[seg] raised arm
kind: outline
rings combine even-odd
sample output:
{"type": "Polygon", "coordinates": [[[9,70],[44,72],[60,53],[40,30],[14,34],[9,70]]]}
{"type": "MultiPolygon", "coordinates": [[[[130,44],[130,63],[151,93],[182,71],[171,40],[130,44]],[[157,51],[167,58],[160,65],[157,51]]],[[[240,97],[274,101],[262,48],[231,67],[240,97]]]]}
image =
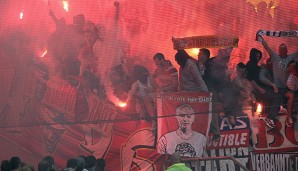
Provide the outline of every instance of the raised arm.
{"type": "Polygon", "coordinates": [[[259,40],[262,44],[270,56],[271,57],[272,56],[274,52],[273,51],[269,46],[268,44],[261,35],[257,35],[259,40]]]}
{"type": "Polygon", "coordinates": [[[120,11],[119,7],[120,5],[119,1],[115,1],[114,4],[116,8],[115,19],[115,21],[118,21],[120,12],[119,9],[120,11]]]}
{"type": "Polygon", "coordinates": [[[56,16],[55,16],[53,11],[50,9],[49,12],[49,17],[50,15],[52,19],[56,25],[58,24],[58,20],[56,16]]]}

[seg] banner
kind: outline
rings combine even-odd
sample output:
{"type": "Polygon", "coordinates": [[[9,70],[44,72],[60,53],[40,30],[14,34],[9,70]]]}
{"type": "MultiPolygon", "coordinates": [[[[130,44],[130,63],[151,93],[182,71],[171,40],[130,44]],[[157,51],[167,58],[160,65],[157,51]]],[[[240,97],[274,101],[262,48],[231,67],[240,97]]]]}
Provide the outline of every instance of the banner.
{"type": "Polygon", "coordinates": [[[289,171],[291,170],[296,171],[298,168],[298,158],[296,157],[291,157],[291,154],[287,153],[263,153],[261,154],[250,152],[251,167],[251,171],[262,171],[266,170],[282,171],[289,171]]]}
{"type": "Polygon", "coordinates": [[[297,37],[298,35],[298,30],[294,31],[296,30],[282,31],[271,31],[261,30],[257,32],[257,34],[262,35],[264,35],[272,37],[297,37]]]}
{"type": "MultiPolygon", "coordinates": [[[[219,156],[232,156],[244,166],[257,170],[265,170],[269,167],[273,170],[288,170],[290,164],[295,168],[296,159],[289,161],[289,155],[283,152],[297,150],[296,130],[297,126],[296,121],[294,129],[285,126],[286,115],[278,116],[276,122],[277,128],[273,130],[267,128],[263,120],[265,115],[250,120],[245,116],[236,116],[236,127],[230,125],[227,118],[219,118],[219,123],[221,134],[221,139],[214,141],[210,141],[213,135],[208,133],[211,119],[212,99],[209,93],[173,93],[157,95],[157,111],[158,117],[157,134],[151,126],[155,123],[143,120],[136,120],[118,111],[114,105],[91,94],[85,94],[80,91],[61,91],[60,95],[55,97],[63,98],[63,94],[72,96],[76,93],[76,101],[88,100],[88,113],[84,113],[80,118],[85,118],[80,120],[70,117],[73,110],[68,110],[68,104],[63,111],[48,105],[52,103],[43,103],[45,99],[30,99],[23,114],[19,116],[20,124],[9,123],[7,119],[1,124],[0,135],[0,144],[1,158],[6,159],[14,155],[18,155],[27,163],[32,163],[35,167],[43,156],[49,155],[55,158],[57,171],[65,168],[66,160],[82,155],[93,155],[97,158],[105,158],[107,165],[106,171],[158,171],[163,170],[163,162],[167,160],[162,154],[170,154],[178,151],[182,156],[195,157],[206,156],[210,157],[219,156]],[[250,128],[252,132],[252,141],[255,152],[250,155],[250,128]],[[14,126],[21,127],[23,131],[7,132],[7,128],[14,128],[14,126]],[[270,152],[279,152],[274,154],[270,152]]],[[[200,161],[200,170],[210,170],[213,164],[216,170],[232,170],[241,171],[240,167],[230,160],[222,160],[218,161],[200,161]]],[[[196,163],[186,163],[194,169],[198,169],[196,163]]],[[[83,111],[76,105],[77,111],[83,111]]],[[[47,89],[50,96],[51,89],[47,89]]],[[[47,95],[43,98],[51,97],[47,95]]],[[[17,117],[12,115],[9,117],[17,117]]]]}
{"type": "Polygon", "coordinates": [[[284,152],[289,151],[297,151],[298,149],[297,126],[298,126],[297,122],[294,122],[294,126],[292,128],[287,126],[286,127],[285,121],[288,115],[284,114],[279,114],[276,118],[275,122],[276,126],[273,130],[267,127],[264,121],[266,115],[262,115],[261,117],[255,118],[250,119],[250,124],[253,129],[252,130],[252,140],[254,151],[260,153],[284,152]]]}
{"type": "MultiPolygon", "coordinates": [[[[229,123],[227,118],[219,118],[219,123],[220,127],[221,137],[219,140],[213,141],[211,139],[213,135],[209,135],[207,146],[206,156],[210,157],[221,156],[232,156],[237,160],[243,165],[247,167],[250,165],[249,158],[249,146],[250,148],[249,139],[249,128],[250,130],[249,119],[245,116],[237,116],[236,119],[236,126],[232,127],[229,123]]],[[[206,171],[211,170],[211,164],[215,165],[215,171],[222,171],[226,170],[241,171],[240,167],[235,164],[232,160],[220,160],[216,161],[201,161],[200,164],[201,168],[197,169],[197,165],[193,162],[187,164],[191,167],[197,170],[204,170],[206,171]]]]}
{"type": "Polygon", "coordinates": [[[75,87],[70,85],[67,81],[57,77],[53,77],[55,78],[47,82],[47,89],[43,98],[42,103],[48,106],[61,112],[66,113],[70,115],[74,115],[73,116],[74,119],[76,97],[78,89],[75,87]]]}
{"type": "Polygon", "coordinates": [[[158,153],[163,154],[171,154],[177,151],[181,156],[190,157],[202,157],[206,147],[207,139],[211,118],[212,111],[212,107],[211,98],[209,93],[201,94],[203,93],[173,93],[163,94],[157,94],[158,130],[157,143],[157,149],[158,153]]]}
{"type": "Polygon", "coordinates": [[[211,141],[211,137],[210,135],[209,140],[207,145],[207,149],[213,149],[230,148],[249,147],[249,121],[247,117],[248,116],[238,116],[240,117],[236,117],[236,125],[234,128],[231,126],[226,118],[222,119],[221,117],[219,122],[220,124],[221,136],[220,140],[215,141],[211,141]]]}
{"type": "Polygon", "coordinates": [[[177,38],[173,37],[172,40],[173,44],[173,48],[176,50],[179,50],[193,48],[212,48],[231,47],[238,47],[239,38],[237,37],[232,38],[228,37],[221,37],[213,35],[209,35],[211,36],[197,36],[181,38],[177,38]]]}
{"type": "MultiPolygon", "coordinates": [[[[16,124],[7,120],[2,120],[0,132],[0,144],[1,158],[6,159],[14,155],[20,156],[25,162],[34,164],[36,166],[43,156],[49,155],[55,158],[57,170],[65,169],[66,160],[82,155],[93,155],[97,158],[105,158],[107,165],[107,171],[132,171],[136,170],[147,171],[156,171],[163,170],[164,154],[171,154],[178,151],[182,156],[193,157],[212,156],[232,156],[245,166],[262,170],[265,166],[269,168],[269,164],[286,161],[288,157],[283,151],[297,151],[297,122],[294,128],[285,127],[286,114],[277,117],[275,129],[268,129],[263,120],[265,115],[250,120],[245,116],[236,116],[236,126],[232,127],[226,118],[219,118],[221,138],[211,142],[212,134],[208,135],[212,110],[212,99],[209,93],[162,93],[157,95],[157,132],[152,128],[154,121],[137,120],[121,113],[114,105],[80,89],[76,91],[58,91],[59,87],[54,91],[52,83],[48,83],[47,95],[43,96],[44,99],[35,98],[28,100],[23,114],[18,116],[10,115],[10,117],[20,117],[20,124],[16,124]],[[63,98],[76,97],[76,104],[80,104],[87,100],[88,112],[81,115],[72,115],[74,110],[69,110],[69,103],[58,104],[52,100],[45,101],[50,97],[63,98]],[[249,160],[250,138],[249,138],[251,128],[252,140],[255,152],[249,160]],[[21,127],[21,131],[6,131],[10,128],[21,127]],[[269,156],[271,163],[259,164],[269,156]],[[60,106],[52,106],[52,102],[60,106]],[[279,152],[272,156],[271,152],[279,152]],[[17,149],[12,151],[9,149],[17,149]]],[[[210,170],[212,162],[217,170],[242,170],[230,160],[222,160],[220,161],[212,161],[200,162],[202,170],[210,170]]],[[[65,81],[59,90],[73,90],[65,81]]],[[[85,111],[86,105],[74,105],[76,111],[85,111]]],[[[188,163],[190,167],[196,168],[195,163],[188,163]]],[[[8,113],[3,113],[2,117],[6,118],[8,113]]]]}

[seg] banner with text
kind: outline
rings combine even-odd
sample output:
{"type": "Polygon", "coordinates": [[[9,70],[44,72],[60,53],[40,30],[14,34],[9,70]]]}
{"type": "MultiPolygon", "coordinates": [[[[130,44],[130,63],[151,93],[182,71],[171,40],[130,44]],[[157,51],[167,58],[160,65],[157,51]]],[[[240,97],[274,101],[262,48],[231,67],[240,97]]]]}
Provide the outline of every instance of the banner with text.
{"type": "MultiPolygon", "coordinates": [[[[209,157],[222,156],[231,156],[235,158],[244,166],[248,168],[250,164],[249,161],[249,128],[250,130],[249,120],[247,116],[237,116],[236,119],[236,126],[232,127],[229,123],[228,118],[219,118],[219,122],[221,137],[219,140],[213,141],[211,139],[213,135],[209,135],[207,146],[207,151],[206,155],[209,157]]],[[[200,164],[201,168],[197,169],[196,163],[188,163],[189,166],[198,170],[207,170],[205,171],[211,170],[211,165],[215,166],[215,171],[230,170],[239,171],[241,170],[239,166],[235,164],[232,160],[220,160],[218,161],[201,161],[200,164]]]]}
{"type": "Polygon", "coordinates": [[[268,128],[265,123],[264,120],[266,116],[267,115],[262,115],[261,117],[255,118],[250,119],[250,124],[252,128],[252,137],[253,147],[255,152],[264,153],[270,152],[270,153],[274,152],[297,151],[298,149],[298,139],[297,141],[298,132],[297,127],[298,129],[298,123],[294,121],[294,126],[292,127],[288,127],[285,123],[287,116],[286,114],[281,114],[276,117],[275,121],[276,127],[273,129],[268,128]]]}
{"type": "Polygon", "coordinates": [[[208,132],[211,119],[212,109],[211,97],[209,93],[170,93],[164,94],[162,93],[157,95],[158,128],[157,149],[160,154],[171,154],[177,151],[181,156],[190,157],[202,157],[206,147],[207,139],[208,132]]]}
{"type": "Polygon", "coordinates": [[[292,154],[288,153],[260,153],[262,154],[250,152],[251,167],[251,171],[265,171],[263,170],[270,171],[272,170],[277,171],[289,171],[291,170],[296,171],[298,168],[298,157],[291,157],[292,154]]]}
{"type": "Polygon", "coordinates": [[[172,40],[173,44],[173,48],[176,50],[179,50],[193,48],[212,48],[231,47],[238,47],[239,38],[237,37],[232,37],[234,38],[228,37],[221,37],[213,35],[209,35],[207,36],[197,36],[181,38],[177,38],[173,37],[172,40]]]}

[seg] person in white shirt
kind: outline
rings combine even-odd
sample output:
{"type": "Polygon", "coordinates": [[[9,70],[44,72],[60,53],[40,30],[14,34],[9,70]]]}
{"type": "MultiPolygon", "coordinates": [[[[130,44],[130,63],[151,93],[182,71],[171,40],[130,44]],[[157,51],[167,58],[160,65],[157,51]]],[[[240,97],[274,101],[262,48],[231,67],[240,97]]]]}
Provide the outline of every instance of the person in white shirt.
{"type": "Polygon", "coordinates": [[[292,114],[293,106],[295,98],[295,93],[298,89],[298,62],[295,62],[293,61],[289,63],[288,68],[290,74],[289,75],[286,83],[287,85],[288,90],[285,96],[286,96],[288,100],[287,105],[287,112],[288,116],[286,120],[286,124],[288,127],[292,127],[294,126],[293,117],[292,119],[292,114]]]}
{"type": "Polygon", "coordinates": [[[135,112],[140,114],[140,117],[145,117],[149,122],[156,115],[155,100],[155,91],[157,88],[157,84],[154,80],[149,74],[149,71],[145,67],[140,65],[136,65],[134,68],[134,75],[136,79],[136,80],[132,85],[130,90],[126,101],[127,105],[126,110],[130,111],[131,112],[135,112]]]}
{"type": "Polygon", "coordinates": [[[194,110],[191,105],[183,103],[176,107],[176,117],[178,124],[178,129],[175,131],[167,133],[159,138],[158,143],[158,152],[162,154],[172,154],[175,152],[179,153],[181,156],[190,157],[201,157],[203,156],[206,145],[207,140],[206,136],[200,133],[195,131],[191,129],[193,123],[195,119],[194,110]]]}

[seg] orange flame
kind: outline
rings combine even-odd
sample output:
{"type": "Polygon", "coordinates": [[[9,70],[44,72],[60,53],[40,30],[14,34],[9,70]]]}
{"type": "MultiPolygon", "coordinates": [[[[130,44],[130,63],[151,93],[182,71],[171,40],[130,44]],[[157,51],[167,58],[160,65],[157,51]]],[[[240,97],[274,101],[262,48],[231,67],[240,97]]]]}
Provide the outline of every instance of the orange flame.
{"type": "Polygon", "coordinates": [[[200,50],[199,48],[193,48],[192,50],[193,54],[198,55],[198,54],[200,50]]]}
{"type": "Polygon", "coordinates": [[[40,57],[44,57],[47,53],[47,50],[43,51],[43,52],[40,57]]]}
{"type": "Polygon", "coordinates": [[[259,115],[262,111],[262,105],[259,103],[258,102],[256,111],[259,115]]]}
{"type": "Polygon", "coordinates": [[[22,13],[21,11],[19,16],[20,20],[22,20],[24,15],[23,11],[22,13]]]}
{"type": "Polygon", "coordinates": [[[69,8],[69,6],[68,2],[64,0],[65,1],[61,1],[63,2],[63,7],[66,12],[68,12],[69,8]]]}
{"type": "Polygon", "coordinates": [[[199,54],[200,48],[191,48],[193,49],[186,50],[189,55],[195,58],[197,58],[198,54],[199,54]]]}
{"type": "Polygon", "coordinates": [[[126,107],[127,104],[124,102],[120,102],[118,103],[119,107],[126,107]]]}

